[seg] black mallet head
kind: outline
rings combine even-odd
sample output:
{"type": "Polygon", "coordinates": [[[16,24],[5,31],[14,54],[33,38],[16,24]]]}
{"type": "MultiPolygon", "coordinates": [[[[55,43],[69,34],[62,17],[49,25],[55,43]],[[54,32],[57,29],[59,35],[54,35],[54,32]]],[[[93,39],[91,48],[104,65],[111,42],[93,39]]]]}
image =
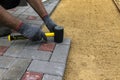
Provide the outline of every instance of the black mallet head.
{"type": "Polygon", "coordinates": [[[63,42],[64,32],[64,31],[63,27],[57,26],[54,28],[54,34],[55,34],[54,38],[54,42],[60,43],[63,42]]]}

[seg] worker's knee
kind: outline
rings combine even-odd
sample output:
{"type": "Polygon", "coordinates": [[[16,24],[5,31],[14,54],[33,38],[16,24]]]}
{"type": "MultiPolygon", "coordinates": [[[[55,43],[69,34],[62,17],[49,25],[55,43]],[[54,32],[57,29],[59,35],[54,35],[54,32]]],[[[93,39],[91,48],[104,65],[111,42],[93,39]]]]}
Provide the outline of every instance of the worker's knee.
{"type": "Polygon", "coordinates": [[[20,1],[21,0],[1,0],[0,3],[0,5],[6,9],[11,9],[19,5],[20,1]]]}

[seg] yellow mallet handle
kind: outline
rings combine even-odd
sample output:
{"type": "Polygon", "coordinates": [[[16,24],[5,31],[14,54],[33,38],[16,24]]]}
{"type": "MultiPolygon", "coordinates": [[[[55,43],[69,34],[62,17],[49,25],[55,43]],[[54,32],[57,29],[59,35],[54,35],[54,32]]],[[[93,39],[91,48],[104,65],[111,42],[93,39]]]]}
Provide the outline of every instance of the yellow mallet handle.
{"type": "Polygon", "coordinates": [[[54,37],[56,35],[53,33],[46,33],[44,34],[48,37],[54,37]]]}
{"type": "MultiPolygon", "coordinates": [[[[19,40],[28,39],[22,35],[8,35],[8,40],[10,41],[15,40],[19,40]]],[[[46,33],[44,34],[48,37],[54,37],[56,35],[53,33],[46,33]]]]}

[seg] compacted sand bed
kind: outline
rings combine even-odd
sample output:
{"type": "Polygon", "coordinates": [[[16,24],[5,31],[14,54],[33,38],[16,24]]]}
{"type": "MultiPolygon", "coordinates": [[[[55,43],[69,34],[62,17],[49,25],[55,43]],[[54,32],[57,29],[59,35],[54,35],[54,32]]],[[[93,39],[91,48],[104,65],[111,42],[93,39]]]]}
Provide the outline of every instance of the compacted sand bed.
{"type": "Polygon", "coordinates": [[[67,66],[65,73],[64,80],[120,80],[120,14],[112,0],[61,0],[60,4],[58,6],[54,12],[51,17],[57,24],[59,24],[65,28],[65,37],[68,37],[72,39],[71,47],[70,52],[68,57],[67,66]]]}

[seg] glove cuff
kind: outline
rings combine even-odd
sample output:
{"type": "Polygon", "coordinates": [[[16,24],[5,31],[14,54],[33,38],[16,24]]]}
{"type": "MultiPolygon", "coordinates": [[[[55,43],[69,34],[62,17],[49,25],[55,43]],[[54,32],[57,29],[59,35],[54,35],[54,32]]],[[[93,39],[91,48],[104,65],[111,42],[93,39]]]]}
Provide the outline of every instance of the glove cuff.
{"type": "Polygon", "coordinates": [[[42,19],[45,21],[46,18],[49,18],[49,15],[47,14],[43,16],[42,15],[42,19]]]}
{"type": "Polygon", "coordinates": [[[23,24],[23,22],[21,22],[16,26],[15,30],[18,31],[19,31],[23,24]]]}

